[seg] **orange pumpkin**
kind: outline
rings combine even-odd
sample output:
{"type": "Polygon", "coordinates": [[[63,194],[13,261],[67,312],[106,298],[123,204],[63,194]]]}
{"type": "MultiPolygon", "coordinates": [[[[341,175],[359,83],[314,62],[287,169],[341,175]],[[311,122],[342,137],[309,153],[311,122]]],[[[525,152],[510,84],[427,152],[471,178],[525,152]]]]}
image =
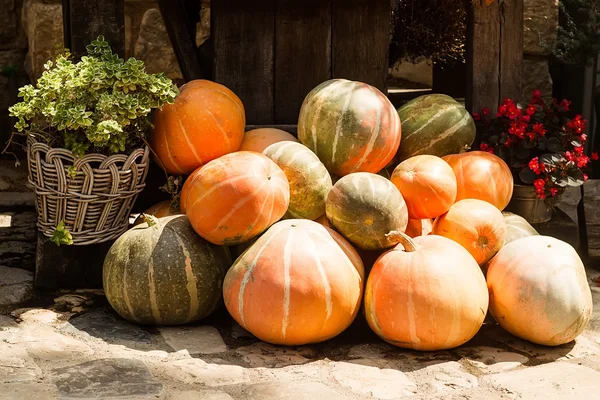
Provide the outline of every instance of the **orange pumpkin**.
{"type": "Polygon", "coordinates": [[[368,323],[372,330],[384,340],[399,347],[428,351],[448,349],[462,345],[471,339],[482,326],[488,306],[488,294],[485,279],[477,264],[465,249],[453,241],[441,236],[433,235],[423,236],[412,239],[398,232],[400,244],[384,253],[374,264],[368,278],[364,296],[365,314],[368,323]]]}
{"type": "MultiPolygon", "coordinates": [[[[150,207],[142,213],[157,217],[158,218],[180,214],[182,214],[178,210],[172,207],[172,200],[164,200],[150,207]]],[[[136,226],[145,222],[142,214],[140,214],[135,220],[133,225],[136,226]]]]}
{"type": "Polygon", "coordinates": [[[179,175],[186,175],[210,161],[224,155],[239,150],[244,134],[246,120],[244,107],[241,101],[233,92],[223,85],[206,80],[194,80],[182,86],[174,104],[167,104],[157,111],[154,120],[154,128],[151,133],[149,143],[159,159],[159,164],[169,173],[179,175]]]}
{"type": "Polygon", "coordinates": [[[331,223],[332,222],[328,219],[326,214],[323,214],[323,215],[314,221],[326,227],[331,229],[335,229],[331,223]]]}
{"type": "Polygon", "coordinates": [[[272,226],[243,254],[237,259],[226,275],[223,286],[224,303],[231,316],[244,328],[265,342],[287,345],[300,345],[325,341],[344,331],[354,320],[360,308],[363,291],[364,269],[361,259],[349,243],[334,231],[310,220],[298,219],[281,220],[272,226]]]}
{"type": "Polygon", "coordinates": [[[239,151],[252,151],[262,153],[266,148],[272,144],[283,141],[287,141],[298,142],[298,139],[289,133],[280,129],[272,128],[258,128],[245,132],[239,151]]]}
{"type": "Polygon", "coordinates": [[[487,283],[490,295],[490,312],[500,326],[515,336],[541,345],[554,346],[571,342],[583,331],[591,318],[592,310],[592,298],[583,263],[572,245],[551,237],[536,235],[517,239],[507,244],[500,251],[490,262],[487,274],[487,283]]]}
{"type": "Polygon", "coordinates": [[[501,249],[505,242],[507,229],[505,220],[501,212],[494,206],[484,201],[475,199],[465,199],[454,204],[449,211],[435,220],[432,230],[432,234],[444,236],[460,244],[473,256],[479,265],[483,265],[488,261],[501,249]]]}
{"type": "Polygon", "coordinates": [[[194,229],[200,236],[214,244],[233,245],[245,242],[260,234],[284,215],[289,205],[290,198],[289,183],[283,171],[272,161],[262,154],[244,151],[229,154],[210,162],[194,173],[183,198],[185,211],[194,229]]]}
{"type": "Polygon", "coordinates": [[[513,177],[509,167],[502,159],[495,155],[484,151],[472,151],[459,154],[453,154],[442,157],[452,168],[455,174],[457,182],[457,192],[456,201],[473,198],[489,202],[495,206],[501,211],[507,206],[511,199],[513,191],[513,177]]]}
{"type": "Polygon", "coordinates": [[[434,218],[445,213],[455,201],[457,192],[457,185],[456,178],[452,169],[443,159],[432,155],[419,155],[410,158],[399,164],[394,170],[390,181],[399,189],[406,203],[410,219],[417,219],[434,218]]]}
{"type": "Polygon", "coordinates": [[[183,185],[180,194],[180,210],[182,213],[186,213],[186,209],[185,207],[187,199],[190,189],[193,185],[194,180],[200,175],[201,168],[197,168],[193,173],[188,176],[183,185]]]}
{"type": "Polygon", "coordinates": [[[433,222],[431,219],[409,219],[407,227],[405,232],[409,237],[414,238],[420,236],[426,236],[432,232],[433,222]]]}

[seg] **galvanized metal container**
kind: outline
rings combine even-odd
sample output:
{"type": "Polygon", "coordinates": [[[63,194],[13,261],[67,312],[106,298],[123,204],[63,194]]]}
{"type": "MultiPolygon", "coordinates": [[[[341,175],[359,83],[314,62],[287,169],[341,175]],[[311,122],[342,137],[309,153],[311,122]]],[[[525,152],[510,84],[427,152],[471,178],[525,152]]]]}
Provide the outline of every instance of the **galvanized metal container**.
{"type": "Polygon", "coordinates": [[[537,197],[533,186],[514,184],[513,194],[510,202],[506,208],[507,211],[520,215],[530,223],[535,224],[547,222],[551,220],[553,212],[552,207],[542,200],[537,197]]]}

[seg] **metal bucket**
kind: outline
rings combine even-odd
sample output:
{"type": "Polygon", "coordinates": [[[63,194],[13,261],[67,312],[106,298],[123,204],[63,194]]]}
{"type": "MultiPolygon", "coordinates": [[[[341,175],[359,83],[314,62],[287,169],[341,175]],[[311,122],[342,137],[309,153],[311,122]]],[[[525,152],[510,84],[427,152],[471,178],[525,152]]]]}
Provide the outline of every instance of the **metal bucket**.
{"type": "Polygon", "coordinates": [[[536,224],[547,222],[551,220],[553,212],[552,207],[542,200],[537,197],[533,186],[514,184],[513,194],[510,202],[506,208],[506,210],[519,215],[526,219],[529,223],[536,224]]]}

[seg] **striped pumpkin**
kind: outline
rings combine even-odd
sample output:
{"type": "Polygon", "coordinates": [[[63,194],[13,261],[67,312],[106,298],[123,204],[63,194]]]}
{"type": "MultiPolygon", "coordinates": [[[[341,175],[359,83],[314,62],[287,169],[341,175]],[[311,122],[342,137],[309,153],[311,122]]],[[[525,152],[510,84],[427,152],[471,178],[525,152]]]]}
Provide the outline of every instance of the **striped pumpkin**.
{"type": "Polygon", "coordinates": [[[513,191],[513,178],[511,170],[505,162],[499,157],[493,154],[483,151],[471,151],[458,154],[453,154],[442,157],[452,168],[455,174],[457,182],[457,193],[456,200],[457,202],[464,199],[477,199],[489,202],[495,206],[501,211],[508,205],[512,197],[513,191]]]}
{"type": "Polygon", "coordinates": [[[301,107],[298,122],[298,139],[314,152],[333,175],[343,176],[355,172],[368,172],[377,173],[393,159],[401,140],[401,127],[397,112],[387,97],[376,88],[367,84],[343,79],[333,79],[321,83],[306,96],[301,107]]]}
{"type": "Polygon", "coordinates": [[[427,154],[440,157],[449,154],[457,153],[467,146],[471,146],[475,138],[476,129],[474,121],[466,109],[459,103],[451,97],[443,94],[432,94],[418,97],[406,103],[397,110],[402,122],[402,130],[403,136],[402,143],[396,156],[397,163],[414,156],[427,154]]]}
{"type": "Polygon", "coordinates": [[[433,225],[433,220],[429,219],[409,219],[407,227],[405,232],[409,237],[414,238],[420,236],[425,236],[431,233],[433,225]]]}
{"type": "Polygon", "coordinates": [[[185,215],[176,215],[156,219],[154,225],[142,224],[127,231],[116,240],[107,253],[103,268],[103,285],[106,297],[111,305],[119,315],[133,323],[159,325],[173,325],[184,324],[199,320],[208,316],[221,304],[223,278],[232,261],[227,248],[213,245],[199,237],[194,231],[185,215]]]}
{"type": "Polygon", "coordinates": [[[154,128],[149,137],[151,147],[158,157],[159,163],[167,172],[177,175],[187,175],[204,164],[221,156],[238,150],[242,142],[245,128],[245,111],[242,102],[233,92],[223,85],[205,80],[194,80],[182,86],[174,104],[166,104],[155,113],[154,128]]]}
{"type": "Polygon", "coordinates": [[[298,142],[298,139],[289,133],[280,129],[272,128],[258,128],[245,132],[239,151],[252,151],[260,153],[263,153],[266,148],[272,144],[284,141],[298,142]]]}
{"type": "Polygon", "coordinates": [[[454,348],[467,342],[478,332],[482,325],[488,308],[488,293],[485,279],[478,265],[464,248],[447,238],[435,235],[429,235],[411,239],[404,236],[400,244],[384,253],[373,265],[367,281],[364,299],[365,313],[368,324],[375,333],[384,340],[399,347],[428,351],[441,350],[454,348]]]}
{"type": "Polygon", "coordinates": [[[344,331],[354,320],[359,310],[363,294],[364,269],[360,257],[348,242],[335,232],[313,221],[301,219],[282,220],[272,226],[243,254],[237,259],[226,275],[223,288],[224,303],[231,316],[244,328],[265,342],[286,345],[300,345],[325,341],[344,331]]]}
{"type": "Polygon", "coordinates": [[[313,220],[318,218],[325,213],[325,202],[328,194],[332,187],[332,182],[328,171],[315,154],[302,144],[288,141],[273,144],[267,147],[263,153],[277,164],[283,171],[288,179],[290,187],[290,202],[286,216],[293,218],[300,218],[313,220]]]}
{"type": "Polygon", "coordinates": [[[172,206],[173,201],[169,200],[164,200],[150,207],[137,217],[133,225],[136,226],[141,224],[144,222],[144,218],[143,214],[151,215],[157,218],[180,214],[182,213],[172,206]]]}
{"type": "Polygon", "coordinates": [[[394,170],[390,181],[398,188],[407,204],[409,218],[416,219],[435,218],[447,212],[455,201],[457,192],[457,184],[455,175],[451,167],[441,158],[429,155],[418,155],[410,158],[400,163],[394,170]]]}
{"type": "Polygon", "coordinates": [[[280,167],[261,153],[243,151],[229,154],[212,161],[193,174],[184,199],[185,203],[183,207],[193,227],[200,236],[214,244],[227,245],[235,245],[250,240],[264,231],[283,216],[288,208],[290,199],[289,182],[280,167]]]}
{"type": "Polygon", "coordinates": [[[391,247],[398,243],[387,234],[397,231],[405,232],[408,221],[408,214],[406,204],[398,189],[388,180],[376,174],[361,172],[344,176],[333,187],[328,196],[326,204],[326,213],[327,217],[339,232],[346,238],[361,249],[368,250],[382,249],[391,247]]]}
{"type": "Polygon", "coordinates": [[[507,229],[505,245],[513,241],[521,238],[540,234],[531,226],[527,220],[520,216],[511,212],[503,211],[502,213],[506,223],[507,229]]]}

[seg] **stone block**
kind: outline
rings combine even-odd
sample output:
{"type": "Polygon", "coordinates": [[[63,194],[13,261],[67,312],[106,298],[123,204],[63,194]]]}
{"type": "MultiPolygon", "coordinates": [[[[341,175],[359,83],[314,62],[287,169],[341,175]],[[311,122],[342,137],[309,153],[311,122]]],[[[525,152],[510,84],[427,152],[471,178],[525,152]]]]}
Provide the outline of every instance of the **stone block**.
{"type": "Polygon", "coordinates": [[[0,266],[0,306],[20,304],[30,299],[33,295],[33,274],[29,271],[23,269],[0,266]]]}
{"type": "Polygon", "coordinates": [[[211,12],[210,4],[210,0],[202,0],[200,14],[200,20],[196,26],[196,45],[201,46],[210,36],[211,31],[210,18],[210,10],[211,12]]]}
{"type": "Polygon", "coordinates": [[[581,249],[579,231],[577,220],[573,220],[565,213],[561,209],[556,209],[554,212],[551,220],[545,223],[531,225],[537,230],[540,235],[549,236],[559,239],[568,243],[578,251],[581,249]]]}
{"type": "Polygon", "coordinates": [[[524,36],[523,41],[525,54],[540,55],[545,55],[549,53],[547,49],[542,45],[545,41],[548,45],[555,39],[557,32],[559,20],[559,0],[524,0],[524,36]]]}
{"type": "Polygon", "coordinates": [[[186,350],[191,354],[207,354],[222,353],[227,351],[227,347],[224,342],[218,330],[212,326],[192,326],[188,327],[163,327],[158,329],[168,345],[172,347],[175,351],[186,350]]]}
{"type": "Polygon", "coordinates": [[[0,12],[0,50],[15,49],[23,49],[27,47],[26,40],[23,30],[21,28],[19,21],[20,8],[23,0],[0,0],[0,8],[3,12],[0,12]]]}
{"type": "Polygon", "coordinates": [[[24,211],[20,212],[0,212],[0,264],[9,267],[16,267],[26,269],[32,271],[35,269],[35,257],[37,233],[37,214],[33,211],[24,211]]]}
{"type": "Polygon", "coordinates": [[[600,257],[600,211],[600,180],[596,179],[590,179],[583,185],[583,198],[587,238],[588,256],[593,257],[600,257]]]}
{"type": "Polygon", "coordinates": [[[525,101],[531,99],[532,92],[537,89],[541,91],[544,101],[552,101],[552,79],[550,73],[549,64],[547,59],[543,57],[529,57],[525,56],[523,64],[523,70],[522,93],[521,99],[525,101]]]}

